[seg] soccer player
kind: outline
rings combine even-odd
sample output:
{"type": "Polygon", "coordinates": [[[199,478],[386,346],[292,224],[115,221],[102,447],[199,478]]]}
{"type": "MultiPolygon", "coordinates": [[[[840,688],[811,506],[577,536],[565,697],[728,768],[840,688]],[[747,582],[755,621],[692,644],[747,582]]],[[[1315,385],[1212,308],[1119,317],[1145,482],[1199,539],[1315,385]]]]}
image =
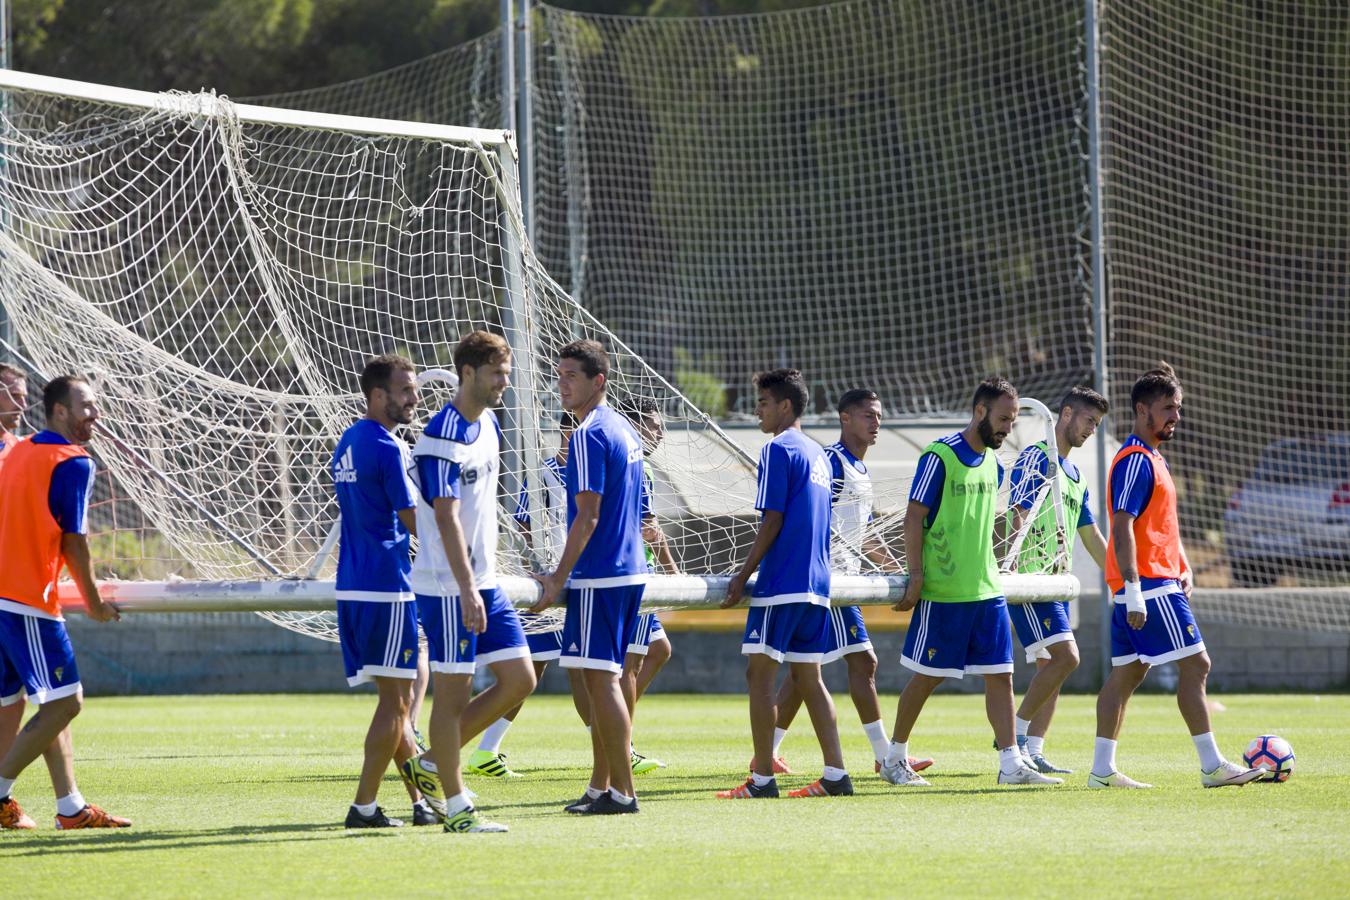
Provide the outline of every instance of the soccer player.
{"type": "MultiPolygon", "coordinates": [[[[366,414],[343,433],[333,454],[331,473],[340,512],[341,535],[336,584],[339,639],[348,683],[353,687],[373,681],[379,696],[365,740],[364,759],[356,794],[345,821],[347,828],[401,827],[403,821],[387,816],[377,804],[378,789],[392,759],[400,765],[413,753],[409,705],[418,662],[417,613],[410,580],[411,535],[416,533],[413,497],[407,475],[408,448],[393,432],[397,426],[411,423],[419,397],[412,364],[401,356],[385,355],[367,361],[359,383],[366,400],[366,414]]],[[[440,818],[422,796],[412,793],[414,825],[434,825],[440,818]]]]}
{"type": "Polygon", "coordinates": [[[722,608],[729,608],[741,602],[750,575],[760,570],[751,595],[742,653],[748,656],[747,677],[755,767],[744,785],[716,794],[721,799],[754,799],[779,797],[772,764],[772,743],[777,715],[774,684],[778,668],[784,661],[811,718],[825,760],[822,777],[805,788],[789,792],[790,797],[847,796],[854,790],[844,764],[832,700],[821,679],[821,663],[830,645],[829,560],[831,514],[830,466],[821,447],[802,432],[800,423],[809,395],[800,371],[780,368],[756,375],[757,411],[761,431],[774,435],[760,453],[756,507],[762,514],[758,534],[741,569],[730,581],[722,608]]]}
{"type": "Polygon", "coordinates": [[[43,400],[47,429],[17,444],[6,455],[0,473],[0,547],[4,547],[4,564],[0,566],[0,694],[6,706],[17,702],[21,689],[39,708],[20,731],[0,763],[0,829],[31,829],[36,826],[11,795],[17,778],[39,755],[44,757],[57,799],[56,829],[129,827],[132,823],[86,802],[76,785],[68,726],[82,709],[83,694],[75,657],[63,620],[56,585],[64,563],[83,597],[89,617],[100,622],[120,619],[117,609],[101,599],[94,577],[87,537],[87,509],[96,468],[85,450],[99,414],[94,390],[85,379],[68,374],[54,379],[44,388],[43,400]]]}
{"type": "MultiPolygon", "coordinates": [[[[560,447],[555,455],[544,459],[539,473],[546,526],[556,547],[561,549],[566,539],[566,490],[564,482],[568,443],[576,424],[575,415],[565,410],[559,420],[560,447]]],[[[468,772],[493,777],[517,777],[518,773],[510,769],[500,748],[507,732],[523,707],[523,701],[484,730],[478,748],[470,755],[466,768],[468,772]]],[[[535,632],[527,630],[525,634],[538,684],[549,663],[560,658],[562,646],[560,630],[535,632]]],[[[527,544],[532,545],[530,501],[527,480],[523,479],[514,517],[527,544]]],[[[584,723],[588,724],[589,710],[585,703],[584,687],[579,676],[579,670],[569,670],[574,699],[584,723]]],[[[529,628],[531,621],[540,618],[524,612],[520,617],[523,627],[529,628]]]]}
{"type": "MultiPolygon", "coordinates": [[[[625,405],[625,413],[642,440],[643,452],[642,533],[646,563],[649,571],[678,575],[678,569],[666,537],[655,516],[654,503],[656,481],[650,458],[664,439],[664,424],[658,405],[651,398],[642,398],[625,405]]],[[[635,704],[642,697],[660,670],[672,656],[672,645],[656,613],[641,613],[635,634],[628,647],[624,667],[624,677],[633,683],[626,689],[633,697],[635,704]]],[[[641,755],[634,749],[631,754],[631,764],[635,775],[647,774],[666,765],[659,760],[641,755]]]]}
{"type": "Polygon", "coordinates": [[[929,696],[945,677],[984,676],[987,713],[999,747],[998,784],[1062,784],[1062,779],[1044,776],[1027,765],[1017,748],[1014,729],[1012,640],[994,552],[994,531],[1002,470],[992,451],[1000,447],[1018,418],[1018,393],[1008,381],[995,377],[981,382],[973,396],[971,421],[964,430],[931,443],[920,458],[911,489],[904,528],[908,581],[904,597],[893,607],[898,611],[915,610],[905,641],[901,664],[915,672],[900,695],[892,741],[881,770],[882,779],[899,786],[928,786],[908,763],[908,741],[913,727],[929,696]]]}
{"type": "Polygon", "coordinates": [[[1116,770],[1115,750],[1127,703],[1151,666],[1176,661],[1178,666],[1177,702],[1199,756],[1204,788],[1247,784],[1261,776],[1260,768],[1245,769],[1223,758],[1219,751],[1211,728],[1205,688],[1211,662],[1188,602],[1193,583],[1192,572],[1180,539],[1176,490],[1160,446],[1174,438],[1183,402],[1182,386],[1173,369],[1165,363],[1141,376],[1132,388],[1133,431],[1113,460],[1110,475],[1110,536],[1107,552],[1106,578],[1115,598],[1111,628],[1113,669],[1099,695],[1094,760],[1087,786],[1094,788],[1149,788],[1116,770]]]}
{"type": "MultiPolygon", "coordinates": [[[[1069,622],[1068,602],[1048,601],[1007,607],[1028,663],[1038,667],[1016,714],[1015,729],[1018,747],[1041,774],[1071,774],[1071,770],[1056,767],[1044,756],[1044,744],[1062,684],[1079,665],[1079,654],[1069,622]]],[[[1095,431],[1110,408],[1106,399],[1088,387],[1075,386],[1062,398],[1055,427],[1057,466],[1066,523],[1072,526],[1095,561],[1105,570],[1106,544],[1091,511],[1090,496],[1080,470],[1067,458],[1073,449],[1080,448],[1095,431]]],[[[1023,528],[1040,494],[1044,494],[1036,520],[1029,527],[1017,565],[1018,573],[1050,572],[1059,554],[1055,513],[1048,483],[1048,446],[1041,442],[1025,447],[1014,464],[1010,478],[1010,532],[1016,534],[1023,528]]],[[[1063,549],[1065,570],[1071,571],[1074,544],[1071,536],[1063,549]]]]}
{"type": "Polygon", "coordinates": [[[566,588],[566,612],[562,634],[561,666],[582,671],[590,708],[593,766],[591,780],[584,795],[565,809],[584,816],[638,813],[631,763],[631,694],[625,693],[622,669],[627,648],[633,637],[648,576],[641,533],[642,445],[630,422],[605,403],[610,359],[598,341],[578,339],[559,352],[558,375],[562,406],[574,412],[581,423],[571,438],[566,473],[569,531],[557,570],[541,577],[541,598],[531,611],[539,612],[556,602],[566,588]]]}
{"type": "Polygon", "coordinates": [[[493,408],[509,385],[512,352],[502,336],[479,330],[467,334],[455,347],[452,359],[461,384],[450,402],[433,418],[413,449],[419,492],[417,515],[423,541],[411,577],[427,639],[435,698],[429,725],[430,751],[403,764],[405,777],[431,796],[446,795],[446,832],[506,832],[508,827],[479,817],[464,786],[460,768],[461,746],[530,695],[536,684],[527,642],[516,611],[497,583],[496,563],[498,539],[497,513],[501,434],[493,408]],[[471,700],[473,675],[479,663],[490,667],[496,683],[471,700]]]}
{"type": "MultiPolygon", "coordinates": [[[[5,456],[19,441],[16,433],[23,413],[27,406],[27,380],[19,369],[7,364],[0,364],[0,467],[2,467],[5,456]]],[[[15,691],[12,696],[7,696],[4,690],[0,688],[0,759],[7,752],[18,732],[25,710],[25,705],[21,692],[15,691]]]]}
{"type": "MultiPolygon", "coordinates": [[[[901,568],[886,547],[865,532],[873,516],[873,488],[864,459],[869,448],[876,443],[884,414],[877,393],[866,389],[851,389],[842,395],[837,406],[841,429],[839,441],[824,448],[831,467],[831,500],[834,537],[831,544],[831,564],[835,569],[852,575],[861,572],[863,555],[888,572],[901,568]]],[[[880,710],[875,681],[877,660],[858,606],[831,607],[830,647],[823,661],[827,663],[842,658],[847,662],[850,694],[875,757],[878,772],[889,745],[880,710]]],[[[793,678],[786,678],[781,685],[777,697],[778,716],[773,741],[773,771],[790,775],[790,768],[780,754],[781,745],[802,703],[793,678]]],[[[916,772],[930,767],[932,759],[909,759],[916,772]]]]}

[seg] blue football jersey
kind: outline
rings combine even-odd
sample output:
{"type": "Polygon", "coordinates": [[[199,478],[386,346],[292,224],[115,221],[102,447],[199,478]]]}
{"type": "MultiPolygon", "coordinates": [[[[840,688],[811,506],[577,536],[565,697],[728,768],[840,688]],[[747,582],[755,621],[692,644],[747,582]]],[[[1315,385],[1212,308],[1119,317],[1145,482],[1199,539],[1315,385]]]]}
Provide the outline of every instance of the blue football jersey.
{"type": "Polygon", "coordinates": [[[400,510],[414,508],[415,504],[407,474],[409,453],[405,444],[374,420],[362,418],[344,432],[334,453],[331,472],[341,515],[341,526],[336,588],[337,599],[397,602],[414,600],[410,582],[410,535],[396,513],[400,510]]]}
{"type": "Polygon", "coordinates": [[[583,491],[601,494],[598,524],[571,573],[570,584],[575,587],[613,587],[645,583],[648,575],[641,533],[641,517],[643,482],[643,453],[640,439],[629,421],[605,404],[591,412],[571,436],[565,478],[567,493],[567,521],[569,529],[576,516],[575,496],[583,491]]]}
{"type": "MultiPolygon", "coordinates": [[[[88,506],[93,493],[96,468],[92,458],[86,456],[68,459],[59,463],[52,472],[48,498],[49,510],[64,534],[88,534],[88,506]]],[[[31,439],[36,444],[66,444],[71,443],[55,432],[45,430],[34,435],[31,439]]]]}
{"type": "Polygon", "coordinates": [[[757,510],[782,512],[783,527],[760,564],[756,583],[751,593],[750,606],[766,606],[802,602],[828,606],[830,589],[831,467],[821,446],[798,429],[788,429],[768,443],[761,452],[758,468],[757,510]]]}

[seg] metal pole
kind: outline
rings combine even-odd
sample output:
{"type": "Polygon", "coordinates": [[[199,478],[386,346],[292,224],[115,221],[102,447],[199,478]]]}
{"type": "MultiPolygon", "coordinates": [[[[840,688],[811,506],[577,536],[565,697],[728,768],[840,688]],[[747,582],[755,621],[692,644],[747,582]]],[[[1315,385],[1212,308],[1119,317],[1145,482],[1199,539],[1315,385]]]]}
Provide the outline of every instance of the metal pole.
{"type": "MultiPolygon", "coordinates": [[[[1107,346],[1107,286],[1105,264],[1105,241],[1103,207],[1102,138],[1102,108],[1101,45],[1097,0],[1085,0],[1086,75],[1088,95],[1088,119],[1089,137],[1088,170],[1090,203],[1091,257],[1091,278],[1094,342],[1094,387],[1104,397],[1109,397],[1107,346]]],[[[1111,672],[1111,622],[1113,602],[1109,588],[1103,579],[1100,589],[1099,611],[1101,616],[1099,628],[1101,659],[1100,672],[1103,683],[1111,672]]],[[[1106,437],[1112,431],[1108,428],[1099,428],[1097,435],[1098,492],[1097,496],[1098,518],[1109,530],[1109,476],[1106,437]]]]}
{"type": "Polygon", "coordinates": [[[520,0],[518,27],[517,72],[516,82],[518,87],[517,100],[516,139],[519,158],[519,177],[523,217],[528,240],[533,245],[535,240],[533,138],[532,97],[532,30],[531,26],[532,0],[520,0]]]}
{"type": "MultiPolygon", "coordinates": [[[[0,69],[8,69],[10,65],[10,3],[6,0],[0,0],[0,69]]],[[[17,345],[18,341],[3,296],[0,296],[0,340],[9,345],[17,345]]],[[[8,207],[0,201],[0,231],[8,231],[9,225],[8,207]]],[[[0,101],[0,111],[7,122],[9,117],[9,94],[5,93],[0,101]]],[[[7,174],[7,155],[0,151],[0,180],[7,174]]]]}
{"type": "Polygon", "coordinates": [[[500,0],[499,14],[500,48],[501,55],[500,68],[500,127],[505,130],[515,131],[516,101],[515,75],[516,71],[515,52],[515,37],[513,23],[513,0],[500,0]]]}

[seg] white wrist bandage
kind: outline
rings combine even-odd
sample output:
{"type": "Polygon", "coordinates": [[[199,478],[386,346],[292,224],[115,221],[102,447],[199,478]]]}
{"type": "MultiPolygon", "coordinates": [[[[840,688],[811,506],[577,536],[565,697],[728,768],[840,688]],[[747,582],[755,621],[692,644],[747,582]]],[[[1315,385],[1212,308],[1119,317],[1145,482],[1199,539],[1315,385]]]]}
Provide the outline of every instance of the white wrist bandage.
{"type": "Polygon", "coordinates": [[[1146,613],[1146,607],[1140,582],[1126,582],[1124,586],[1124,603],[1127,613],[1146,613]]]}

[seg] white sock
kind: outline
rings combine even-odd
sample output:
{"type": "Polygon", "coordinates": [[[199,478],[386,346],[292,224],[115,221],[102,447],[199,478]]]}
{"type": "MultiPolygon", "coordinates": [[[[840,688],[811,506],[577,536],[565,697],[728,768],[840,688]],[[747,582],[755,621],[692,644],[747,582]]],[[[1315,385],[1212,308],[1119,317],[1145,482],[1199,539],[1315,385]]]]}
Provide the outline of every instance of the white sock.
{"type": "Polygon", "coordinates": [[[1033,756],[1043,755],[1045,737],[1032,736],[1028,735],[1026,742],[1026,748],[1028,753],[1033,756]]]}
{"type": "Polygon", "coordinates": [[[753,783],[756,787],[762,787],[774,781],[774,776],[772,775],[765,776],[752,772],[750,776],[753,783]]]}
{"type": "Polygon", "coordinates": [[[505,735],[512,724],[511,720],[500,718],[489,726],[483,733],[477,750],[497,754],[505,735]]]}
{"type": "Polygon", "coordinates": [[[773,740],[772,751],[773,758],[778,758],[781,754],[781,747],[788,732],[787,729],[776,727],[773,740]]]}
{"type": "Polygon", "coordinates": [[[1024,737],[1027,735],[1031,723],[1030,720],[1019,717],[1015,717],[1015,732],[1017,736],[1024,737]]]}
{"type": "Polygon", "coordinates": [[[1203,772],[1212,772],[1222,764],[1223,758],[1219,752],[1213,731],[1198,735],[1193,735],[1192,738],[1199,756],[1203,772]]]}
{"type": "Polygon", "coordinates": [[[73,816],[80,812],[87,804],[80,791],[77,789],[65,797],[57,798],[57,813],[64,816],[73,816]]]}
{"type": "Polygon", "coordinates": [[[447,808],[447,815],[452,815],[472,807],[472,803],[466,792],[462,792],[453,796],[447,798],[446,804],[447,808]]]}
{"type": "Polygon", "coordinates": [[[1108,776],[1116,771],[1116,764],[1115,753],[1117,744],[1115,740],[1100,737],[1096,737],[1094,747],[1094,758],[1091,773],[1100,777],[1108,776]]]}
{"type": "Polygon", "coordinates": [[[1024,764],[1019,750],[1015,747],[1001,748],[999,751],[999,763],[1000,771],[1006,775],[1011,775],[1017,772],[1024,764]]]}
{"type": "Polygon", "coordinates": [[[611,787],[609,790],[610,796],[617,802],[621,804],[626,805],[633,803],[635,801],[635,797],[628,796],[618,792],[616,788],[611,787]]]}
{"type": "Polygon", "coordinates": [[[874,758],[878,761],[883,761],[889,747],[889,741],[881,719],[871,723],[864,724],[862,728],[872,747],[874,754],[874,758]]]}
{"type": "Polygon", "coordinates": [[[423,755],[418,758],[422,766],[428,771],[434,774],[438,774],[438,769],[435,762],[433,761],[429,755],[423,755]]]}
{"type": "Polygon", "coordinates": [[[595,800],[600,798],[605,792],[588,785],[585,794],[588,799],[595,800]]]}
{"type": "Polygon", "coordinates": [[[906,761],[908,757],[908,746],[907,741],[903,742],[892,741],[887,751],[883,760],[883,765],[888,766],[893,766],[897,765],[901,762],[906,761]]]}
{"type": "Polygon", "coordinates": [[[0,799],[8,798],[9,797],[16,782],[16,779],[11,779],[0,777],[0,799]]]}
{"type": "Polygon", "coordinates": [[[377,809],[377,802],[372,802],[367,804],[359,804],[353,803],[352,808],[362,815],[368,817],[374,815],[377,809]]]}
{"type": "Polygon", "coordinates": [[[830,781],[837,781],[847,776],[847,769],[828,766],[824,766],[823,770],[822,779],[830,781]]]}

